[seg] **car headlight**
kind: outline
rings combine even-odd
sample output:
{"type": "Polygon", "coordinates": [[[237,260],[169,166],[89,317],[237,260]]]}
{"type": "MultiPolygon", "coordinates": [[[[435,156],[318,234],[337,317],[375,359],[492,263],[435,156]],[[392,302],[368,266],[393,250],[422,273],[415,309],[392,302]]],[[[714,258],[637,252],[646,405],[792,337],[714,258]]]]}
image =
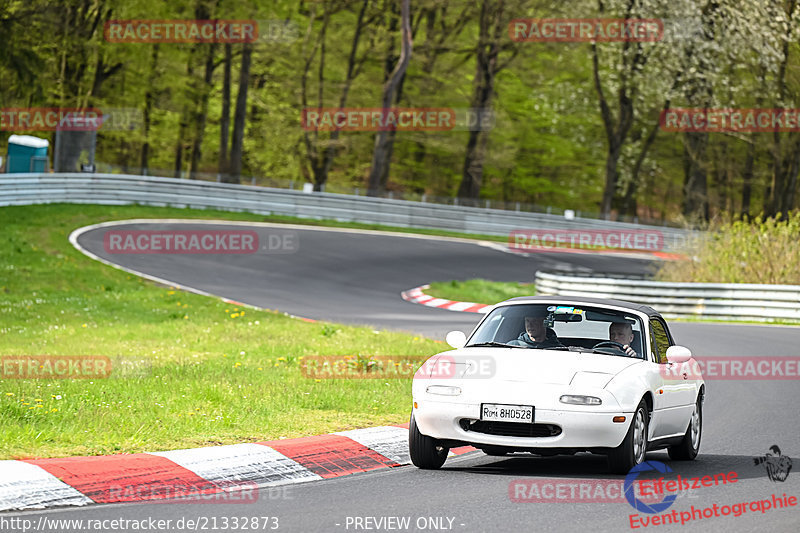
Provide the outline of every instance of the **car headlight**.
{"type": "Polygon", "coordinates": [[[562,395],[559,400],[561,403],[577,405],[601,405],[602,401],[600,398],[592,396],[574,395],[562,395]]]}
{"type": "Polygon", "coordinates": [[[455,396],[460,395],[462,391],[460,387],[453,386],[437,385],[430,385],[426,388],[426,392],[430,394],[444,395],[447,396],[455,396]]]}

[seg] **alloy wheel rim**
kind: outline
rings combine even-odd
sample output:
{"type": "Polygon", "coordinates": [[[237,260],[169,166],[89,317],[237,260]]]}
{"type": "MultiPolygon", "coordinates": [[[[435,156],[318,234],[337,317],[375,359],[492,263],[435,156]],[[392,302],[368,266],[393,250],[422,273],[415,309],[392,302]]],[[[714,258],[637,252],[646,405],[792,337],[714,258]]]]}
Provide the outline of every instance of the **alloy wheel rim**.
{"type": "Polygon", "coordinates": [[[691,421],[691,441],[693,449],[696,450],[699,445],[701,430],[700,415],[697,406],[695,406],[692,416],[691,421]]]}
{"type": "Polygon", "coordinates": [[[633,448],[635,464],[639,464],[643,461],[645,453],[645,425],[644,416],[642,410],[638,410],[634,422],[633,448]]]}

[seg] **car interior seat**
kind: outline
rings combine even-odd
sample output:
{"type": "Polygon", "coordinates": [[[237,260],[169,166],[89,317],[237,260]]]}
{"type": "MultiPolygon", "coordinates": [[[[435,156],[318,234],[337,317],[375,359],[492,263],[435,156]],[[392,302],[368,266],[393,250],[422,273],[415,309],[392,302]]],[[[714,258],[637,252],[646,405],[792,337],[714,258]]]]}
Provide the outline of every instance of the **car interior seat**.
{"type": "Polygon", "coordinates": [[[641,333],[642,332],[633,330],[633,336],[634,336],[631,347],[635,350],[640,358],[644,358],[644,353],[642,344],[641,333]]]}

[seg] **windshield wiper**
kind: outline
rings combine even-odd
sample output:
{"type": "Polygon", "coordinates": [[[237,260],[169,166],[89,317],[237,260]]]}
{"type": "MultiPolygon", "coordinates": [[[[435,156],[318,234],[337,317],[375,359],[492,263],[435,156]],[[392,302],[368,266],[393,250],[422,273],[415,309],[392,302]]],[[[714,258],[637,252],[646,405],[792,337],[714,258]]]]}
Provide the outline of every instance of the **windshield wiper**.
{"type": "Polygon", "coordinates": [[[489,342],[484,342],[467,345],[466,347],[505,347],[516,348],[520,348],[523,346],[510,345],[493,341],[489,342]]]}
{"type": "Polygon", "coordinates": [[[547,350],[553,350],[570,351],[570,348],[565,346],[555,346],[551,347],[540,348],[538,349],[547,350]]]}
{"type": "Polygon", "coordinates": [[[621,357],[632,357],[624,353],[614,353],[610,352],[602,351],[604,349],[601,348],[599,349],[593,349],[592,348],[591,353],[598,354],[614,356],[621,357]]]}

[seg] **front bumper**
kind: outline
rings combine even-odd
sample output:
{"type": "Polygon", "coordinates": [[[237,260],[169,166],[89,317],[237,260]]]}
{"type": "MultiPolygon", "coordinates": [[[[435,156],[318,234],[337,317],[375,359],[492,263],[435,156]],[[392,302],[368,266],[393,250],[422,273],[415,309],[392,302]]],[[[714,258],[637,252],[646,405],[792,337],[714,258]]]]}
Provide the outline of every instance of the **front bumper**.
{"type": "Polygon", "coordinates": [[[419,406],[414,409],[414,416],[419,430],[422,434],[438,439],[459,441],[478,446],[482,445],[501,446],[519,448],[564,448],[571,449],[614,448],[621,444],[628,430],[632,417],[632,413],[585,408],[584,410],[535,408],[534,423],[555,425],[562,429],[558,435],[545,437],[524,437],[501,435],[494,435],[466,430],[459,425],[462,419],[478,420],[480,416],[480,403],[438,401],[427,397],[414,402],[419,406]],[[624,423],[616,423],[611,420],[616,416],[626,416],[624,423]]]}

